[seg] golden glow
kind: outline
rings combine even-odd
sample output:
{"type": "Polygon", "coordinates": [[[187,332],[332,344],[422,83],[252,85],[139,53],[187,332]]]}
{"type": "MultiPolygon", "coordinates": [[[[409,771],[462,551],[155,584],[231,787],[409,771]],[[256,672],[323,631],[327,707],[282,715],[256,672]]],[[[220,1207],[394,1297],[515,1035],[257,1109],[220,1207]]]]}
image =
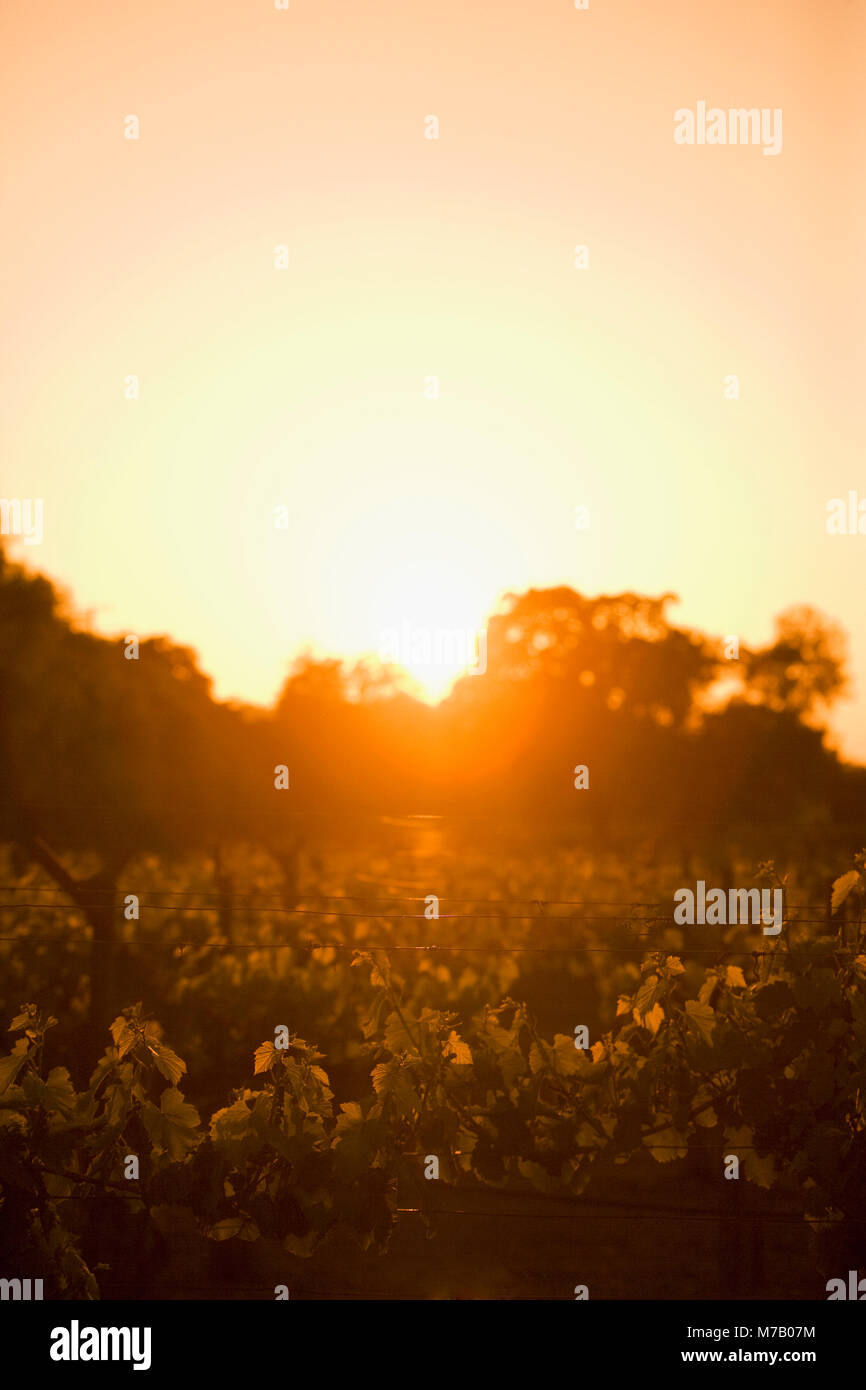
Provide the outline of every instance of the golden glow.
{"type": "MultiPolygon", "coordinates": [[[[859,538],[826,536],[825,501],[862,484],[862,294],[856,238],[841,235],[863,215],[863,184],[851,167],[863,124],[853,79],[862,6],[789,0],[717,8],[676,0],[661,11],[638,0],[577,11],[565,0],[486,7],[445,0],[435,6],[245,5],[154,0],[146,6],[56,7],[47,43],[41,6],[18,6],[2,21],[9,62],[0,100],[9,143],[6,202],[20,213],[6,228],[3,370],[8,398],[2,495],[45,498],[45,542],[18,554],[65,582],[102,631],[166,632],[196,647],[220,694],[270,701],[300,649],[352,659],[379,651],[381,630],[407,623],[439,630],[478,629],[502,592],[564,583],[587,592],[679,592],[676,620],[759,644],[769,638],[775,612],[809,599],[851,630],[855,677],[866,678],[866,633],[859,538]],[[784,152],[675,146],[673,113],[698,102],[784,109],[784,152]],[[141,399],[123,400],[126,374],[140,376],[141,399]],[[122,139],[127,114],[139,115],[140,140],[122,139]],[[727,374],[740,376],[740,400],[724,400],[727,374]],[[574,245],[589,246],[589,269],[574,270],[574,245]],[[439,115],[440,139],[423,139],[427,114],[439,115]],[[289,246],[288,269],[274,269],[274,247],[289,246]],[[589,507],[589,530],[573,526],[578,505],[589,507]]],[[[866,758],[866,729],[859,708],[843,708],[837,725],[847,749],[866,758]]],[[[444,692],[458,670],[407,662],[428,699],[444,692]]]]}

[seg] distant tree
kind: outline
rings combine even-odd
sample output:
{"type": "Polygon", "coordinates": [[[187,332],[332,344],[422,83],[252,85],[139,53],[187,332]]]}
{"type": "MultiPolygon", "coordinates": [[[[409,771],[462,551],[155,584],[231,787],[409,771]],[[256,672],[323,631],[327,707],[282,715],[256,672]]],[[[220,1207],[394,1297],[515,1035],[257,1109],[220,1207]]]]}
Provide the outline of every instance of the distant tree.
{"type": "Polygon", "coordinates": [[[676,750],[699,695],[717,675],[718,659],[706,639],[669,623],[665,610],[673,595],[652,599],[631,593],[587,598],[563,587],[508,596],[505,606],[487,625],[487,673],[461,680],[446,707],[453,724],[457,764],[468,782],[495,790],[495,797],[525,809],[590,819],[602,835],[617,815],[641,813],[669,796],[676,750]],[[590,795],[575,795],[570,765],[588,765],[590,795]]]}
{"type": "Polygon", "coordinates": [[[91,1021],[95,1032],[105,1027],[117,1005],[113,990],[117,935],[117,881],[124,866],[140,851],[180,853],[193,849],[211,850],[238,822],[237,808],[245,802],[265,807],[264,789],[272,786],[268,746],[254,720],[237,709],[217,704],[192,652],[160,637],[141,641],[137,661],[124,658],[124,644],[77,629],[52,584],[10,563],[0,551],[0,836],[42,867],[84,913],[94,932],[91,972],[91,1021]],[[79,867],[75,874],[62,856],[75,854],[79,867]]]}
{"type": "MultiPolygon", "coordinates": [[[[490,619],[487,632],[487,667],[491,683],[535,680],[573,684],[577,693],[592,691],[593,702],[627,707],[639,717],[659,718],[665,723],[682,724],[690,709],[696,692],[710,683],[719,664],[705,638],[671,625],[664,610],[676,596],[669,593],[655,599],[630,593],[586,598],[565,587],[508,596],[506,609],[490,619]]],[[[469,693],[480,678],[471,676],[460,684],[469,693]]]]}
{"type": "Polygon", "coordinates": [[[829,706],[844,692],[846,685],[844,670],[846,651],[845,636],[840,627],[809,606],[802,605],[785,610],[775,620],[775,640],[765,648],[740,653],[744,672],[745,698],[751,703],[759,703],[777,711],[788,710],[804,717],[814,714],[819,705],[829,706]]]}

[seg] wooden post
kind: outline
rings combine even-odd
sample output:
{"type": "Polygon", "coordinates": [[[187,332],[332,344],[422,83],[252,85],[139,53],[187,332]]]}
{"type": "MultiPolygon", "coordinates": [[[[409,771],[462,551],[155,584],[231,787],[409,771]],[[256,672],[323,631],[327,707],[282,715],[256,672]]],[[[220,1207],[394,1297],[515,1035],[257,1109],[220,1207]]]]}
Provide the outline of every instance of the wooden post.
{"type": "Polygon", "coordinates": [[[218,924],[219,930],[229,944],[233,944],[233,893],[234,885],[232,876],[224,867],[219,844],[214,851],[214,876],[218,891],[218,924]]]}
{"type": "Polygon", "coordinates": [[[109,861],[104,868],[86,879],[75,879],[43,839],[34,833],[27,841],[25,847],[30,856],[48,873],[85,916],[92,929],[90,960],[90,1002],[84,1041],[86,1054],[82,1059],[82,1068],[89,1074],[110,1041],[107,1028],[126,1001],[115,999],[115,975],[117,940],[115,919],[117,879],[127,855],[118,856],[109,861]]]}

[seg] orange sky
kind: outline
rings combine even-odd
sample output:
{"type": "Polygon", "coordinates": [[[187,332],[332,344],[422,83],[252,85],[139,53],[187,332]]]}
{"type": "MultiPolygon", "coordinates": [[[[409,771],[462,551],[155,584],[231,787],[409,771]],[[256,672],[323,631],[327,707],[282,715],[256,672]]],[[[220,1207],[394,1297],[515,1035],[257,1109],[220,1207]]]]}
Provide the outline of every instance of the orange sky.
{"type": "Polygon", "coordinates": [[[44,498],[44,542],[13,551],[65,584],[101,631],[169,634],[198,649],[221,694],[269,701],[301,646],[349,657],[376,650],[387,627],[476,628],[503,590],[567,583],[583,591],[679,592],[678,621],[758,643],[770,637],[774,612],[811,601],[849,629],[855,688],[833,724],[844,750],[866,761],[866,608],[862,599],[866,536],[827,536],[826,501],[866,487],[863,441],[863,126],[855,77],[866,34],[861,0],[778,0],[720,5],[593,0],[585,13],[566,0],[467,5],[465,0],[291,0],[287,13],[265,0],[42,4],[2,0],[2,141],[7,213],[2,235],[3,496],[44,498]],[[707,106],[783,108],[783,151],[674,144],[674,110],[707,106]],[[124,378],[139,375],[141,399],[124,400],[124,378]],[[122,138],[127,114],[141,120],[139,141],[122,138]],[[573,268],[575,244],[589,246],[589,269],[573,268]],[[724,399],[724,378],[739,376],[740,400],[724,399]],[[589,531],[574,529],[575,506],[589,506],[589,531]],[[289,269],[274,269],[274,246],[289,246],[289,269]],[[439,116],[440,139],[423,138],[427,115],[439,116]],[[424,398],[429,375],[440,377],[439,400],[424,398]],[[288,530],[273,527],[278,505],[289,507],[288,530]]]}

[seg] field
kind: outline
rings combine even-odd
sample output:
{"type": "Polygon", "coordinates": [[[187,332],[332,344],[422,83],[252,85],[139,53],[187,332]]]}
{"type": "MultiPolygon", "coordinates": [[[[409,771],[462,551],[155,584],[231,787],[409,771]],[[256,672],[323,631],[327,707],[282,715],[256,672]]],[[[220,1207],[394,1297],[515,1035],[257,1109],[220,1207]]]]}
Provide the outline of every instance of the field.
{"type": "Polygon", "coordinates": [[[864,1262],[866,958],[861,952],[862,863],[846,831],[745,826],[723,838],[699,827],[658,827],[651,838],[622,827],[614,847],[522,827],[397,816],[363,824],[320,820],[281,861],[241,843],[212,860],[141,859],[126,868],[117,898],[118,941],[103,941],[39,870],[3,865],[2,1016],[11,1053],[0,1065],[2,1237],[23,1250],[52,1297],[273,1298],[281,1288],[292,1298],[823,1298],[827,1281],[864,1262]],[[710,886],[784,884],[785,927],[777,940],[750,926],[675,925],[672,894],[701,878],[710,886]],[[113,1030],[96,1040],[87,1016],[90,977],[109,952],[113,1030]]]}

